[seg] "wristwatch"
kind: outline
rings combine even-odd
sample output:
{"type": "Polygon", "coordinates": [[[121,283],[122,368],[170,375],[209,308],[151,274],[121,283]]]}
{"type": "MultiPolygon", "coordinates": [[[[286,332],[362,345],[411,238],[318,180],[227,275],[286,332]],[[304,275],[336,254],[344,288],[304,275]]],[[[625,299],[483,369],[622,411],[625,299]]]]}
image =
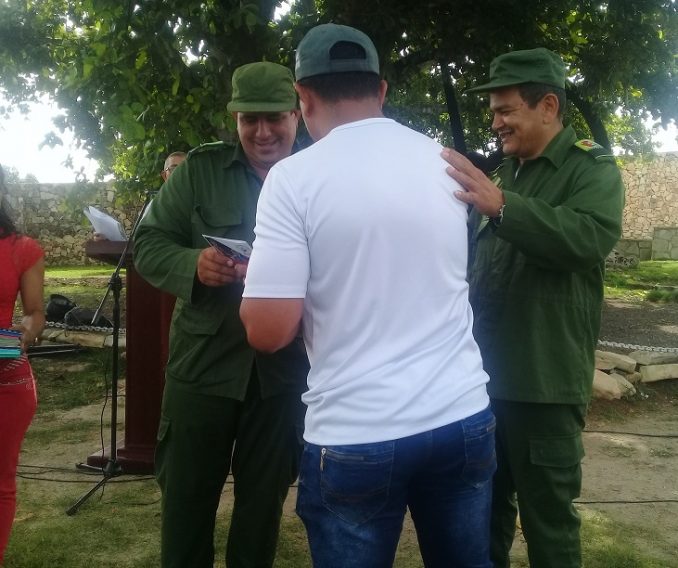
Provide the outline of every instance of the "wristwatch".
{"type": "Polygon", "coordinates": [[[495,226],[498,226],[502,223],[505,209],[506,205],[504,202],[499,209],[497,215],[493,217],[490,217],[490,219],[495,226]]]}

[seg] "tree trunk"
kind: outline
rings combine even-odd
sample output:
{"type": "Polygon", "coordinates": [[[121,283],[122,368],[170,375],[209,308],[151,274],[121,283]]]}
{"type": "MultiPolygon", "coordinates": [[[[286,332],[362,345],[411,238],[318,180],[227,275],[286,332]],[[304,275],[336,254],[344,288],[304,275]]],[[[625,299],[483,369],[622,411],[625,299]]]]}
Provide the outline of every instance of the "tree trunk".
{"type": "Polygon", "coordinates": [[[611,144],[605,127],[600,117],[595,112],[591,103],[587,100],[580,96],[576,90],[568,88],[566,94],[568,98],[577,108],[581,113],[588,125],[591,131],[593,139],[599,144],[605,148],[611,151],[611,144]]]}
{"type": "Polygon", "coordinates": [[[454,87],[452,83],[447,63],[441,63],[440,65],[443,83],[443,87],[446,100],[446,104],[450,120],[450,127],[455,150],[463,154],[467,154],[467,148],[464,136],[463,127],[457,101],[454,87]]]}

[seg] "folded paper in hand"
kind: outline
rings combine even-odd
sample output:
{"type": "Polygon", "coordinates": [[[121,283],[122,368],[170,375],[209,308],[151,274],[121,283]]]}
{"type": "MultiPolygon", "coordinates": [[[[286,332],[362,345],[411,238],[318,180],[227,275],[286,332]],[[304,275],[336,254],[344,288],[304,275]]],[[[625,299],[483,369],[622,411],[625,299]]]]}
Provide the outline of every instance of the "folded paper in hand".
{"type": "Polygon", "coordinates": [[[230,258],[237,264],[246,264],[249,260],[252,250],[251,246],[246,241],[206,235],[202,234],[209,244],[222,254],[230,258]]]}
{"type": "Polygon", "coordinates": [[[122,226],[118,221],[109,215],[92,206],[88,206],[83,209],[84,213],[91,223],[94,230],[94,232],[111,241],[123,241],[128,240],[122,226]]]}

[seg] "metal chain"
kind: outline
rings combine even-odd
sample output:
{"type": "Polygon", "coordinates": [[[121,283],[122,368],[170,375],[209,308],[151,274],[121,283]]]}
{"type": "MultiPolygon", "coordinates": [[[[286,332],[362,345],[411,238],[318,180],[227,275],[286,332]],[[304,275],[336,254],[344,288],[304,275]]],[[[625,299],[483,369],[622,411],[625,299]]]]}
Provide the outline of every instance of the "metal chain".
{"type": "MultiPolygon", "coordinates": [[[[645,351],[669,353],[678,353],[678,348],[664,347],[648,346],[609,341],[599,340],[598,344],[602,346],[645,351]]],[[[70,326],[64,323],[56,322],[46,322],[46,327],[63,329],[70,331],[87,331],[113,333],[113,328],[109,327],[103,327],[88,325],[74,326],[70,326]]],[[[122,328],[119,331],[120,334],[126,334],[126,329],[122,328]]]]}
{"type": "Polygon", "coordinates": [[[599,340],[598,344],[603,346],[646,351],[668,353],[678,353],[678,348],[664,347],[645,346],[643,345],[629,344],[618,342],[607,341],[599,340]]]}
{"type": "MultiPolygon", "coordinates": [[[[46,322],[46,327],[63,329],[69,331],[91,331],[98,332],[113,333],[113,327],[104,327],[88,325],[72,326],[64,323],[58,322],[51,322],[46,322]]],[[[126,334],[126,329],[120,327],[119,332],[121,334],[126,334]]]]}

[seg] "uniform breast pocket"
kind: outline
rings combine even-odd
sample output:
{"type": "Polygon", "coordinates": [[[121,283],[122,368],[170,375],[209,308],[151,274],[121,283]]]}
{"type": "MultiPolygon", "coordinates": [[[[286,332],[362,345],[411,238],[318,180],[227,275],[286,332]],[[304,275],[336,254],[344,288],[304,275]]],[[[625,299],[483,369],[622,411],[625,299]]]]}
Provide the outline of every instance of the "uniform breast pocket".
{"type": "Polygon", "coordinates": [[[224,307],[213,302],[208,305],[205,301],[204,305],[194,306],[183,304],[180,311],[175,319],[176,325],[179,329],[190,335],[215,335],[224,318],[224,307]]]}
{"type": "Polygon", "coordinates": [[[251,233],[252,228],[247,229],[243,225],[243,214],[242,210],[227,209],[223,207],[204,205],[199,204],[195,207],[192,215],[193,241],[196,246],[202,247],[207,244],[203,236],[204,234],[214,236],[245,240],[251,242],[252,238],[251,233]]]}

